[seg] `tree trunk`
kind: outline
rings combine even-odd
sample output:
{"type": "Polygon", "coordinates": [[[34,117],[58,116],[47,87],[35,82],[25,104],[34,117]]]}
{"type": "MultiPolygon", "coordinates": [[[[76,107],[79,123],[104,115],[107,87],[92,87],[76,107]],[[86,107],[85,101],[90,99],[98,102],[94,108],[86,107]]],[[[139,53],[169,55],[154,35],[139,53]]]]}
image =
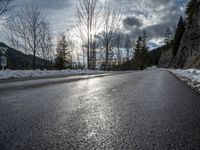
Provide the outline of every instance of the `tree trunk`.
{"type": "Polygon", "coordinates": [[[37,69],[36,68],[36,51],[34,49],[33,54],[33,70],[37,69]]]}
{"type": "Polygon", "coordinates": [[[107,72],[108,68],[108,64],[109,60],[108,62],[109,56],[109,49],[110,48],[106,47],[106,55],[105,60],[106,58],[105,65],[105,69],[107,72]]]}

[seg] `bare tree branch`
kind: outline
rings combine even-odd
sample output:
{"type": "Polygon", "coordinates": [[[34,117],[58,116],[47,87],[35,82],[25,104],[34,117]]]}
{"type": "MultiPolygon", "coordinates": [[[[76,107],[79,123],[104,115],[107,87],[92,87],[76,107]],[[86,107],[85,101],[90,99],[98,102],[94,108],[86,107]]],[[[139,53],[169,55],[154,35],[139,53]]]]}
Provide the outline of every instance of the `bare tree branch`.
{"type": "Polygon", "coordinates": [[[105,48],[105,69],[107,70],[109,66],[109,55],[111,52],[112,48],[111,47],[112,41],[115,37],[116,38],[114,33],[115,33],[119,30],[121,17],[121,10],[119,9],[115,9],[115,7],[110,7],[113,6],[109,2],[105,2],[103,17],[104,24],[102,25],[104,26],[103,29],[102,36],[103,40],[103,44],[105,48]]]}
{"type": "Polygon", "coordinates": [[[91,69],[91,59],[93,56],[92,57],[90,56],[93,55],[94,48],[93,50],[92,47],[94,43],[95,38],[95,34],[97,30],[98,25],[97,24],[98,16],[100,13],[100,9],[98,5],[99,4],[99,0],[79,0],[79,2],[76,9],[76,14],[78,21],[77,25],[79,32],[79,36],[83,43],[87,43],[87,65],[88,69],[91,69]]]}
{"type": "Polygon", "coordinates": [[[0,19],[2,19],[2,18],[5,14],[6,13],[12,9],[14,7],[10,4],[15,0],[0,0],[0,19]]]}
{"type": "Polygon", "coordinates": [[[20,46],[24,49],[26,54],[30,52],[33,54],[33,69],[37,68],[36,67],[36,55],[40,54],[40,52],[39,51],[45,47],[40,43],[44,42],[44,32],[47,37],[47,32],[51,32],[47,29],[44,30],[44,28],[48,27],[48,24],[44,16],[38,8],[32,5],[33,6],[26,6],[26,8],[17,13],[17,14],[8,21],[8,25],[7,29],[10,30],[10,34],[12,32],[13,35],[9,37],[17,38],[20,46]]]}

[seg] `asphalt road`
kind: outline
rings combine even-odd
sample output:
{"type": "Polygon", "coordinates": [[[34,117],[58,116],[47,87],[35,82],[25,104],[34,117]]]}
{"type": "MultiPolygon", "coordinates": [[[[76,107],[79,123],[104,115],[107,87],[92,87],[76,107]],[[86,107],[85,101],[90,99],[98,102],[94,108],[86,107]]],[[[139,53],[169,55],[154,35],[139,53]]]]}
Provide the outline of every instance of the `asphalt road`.
{"type": "Polygon", "coordinates": [[[166,71],[153,70],[149,71],[137,72],[118,75],[99,77],[72,82],[55,84],[38,87],[19,90],[0,90],[0,150],[50,150],[54,149],[69,150],[127,150],[173,150],[177,149],[186,150],[196,150],[200,149],[200,96],[195,92],[166,71]]]}

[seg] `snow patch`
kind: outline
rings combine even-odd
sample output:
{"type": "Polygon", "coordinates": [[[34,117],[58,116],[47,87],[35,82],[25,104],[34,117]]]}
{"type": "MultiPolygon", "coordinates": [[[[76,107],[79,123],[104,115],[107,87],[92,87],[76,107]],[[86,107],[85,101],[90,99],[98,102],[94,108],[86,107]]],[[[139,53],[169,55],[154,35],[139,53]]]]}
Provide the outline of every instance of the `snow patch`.
{"type": "Polygon", "coordinates": [[[105,73],[104,71],[92,70],[6,70],[4,71],[0,71],[0,79],[4,79],[19,78],[24,78],[41,77],[53,77],[60,76],[77,75],[89,75],[96,74],[105,73]]]}
{"type": "Polygon", "coordinates": [[[177,69],[173,70],[175,69],[171,69],[170,72],[172,72],[174,74],[183,81],[185,82],[192,87],[196,89],[200,92],[200,70],[196,69],[189,69],[185,70],[177,69]]]}

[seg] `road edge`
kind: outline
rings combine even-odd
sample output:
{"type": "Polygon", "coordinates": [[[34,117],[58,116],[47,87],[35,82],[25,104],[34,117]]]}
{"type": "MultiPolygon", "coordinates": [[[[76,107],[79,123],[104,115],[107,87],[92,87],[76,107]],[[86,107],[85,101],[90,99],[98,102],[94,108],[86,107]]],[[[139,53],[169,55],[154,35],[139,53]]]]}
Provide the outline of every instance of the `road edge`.
{"type": "Polygon", "coordinates": [[[0,92],[14,90],[28,89],[32,88],[36,88],[50,85],[57,84],[65,83],[74,82],[82,80],[86,80],[96,78],[104,77],[108,76],[119,75],[129,73],[134,73],[132,72],[116,72],[114,73],[108,73],[85,75],[67,76],[56,77],[50,78],[46,78],[30,79],[14,81],[12,82],[13,81],[8,82],[0,83],[0,92]],[[30,81],[35,81],[38,83],[29,83],[27,82],[32,82],[30,81]],[[37,82],[42,81],[39,83],[37,82]],[[59,80],[56,80],[57,79],[59,80]]]}
{"type": "Polygon", "coordinates": [[[174,73],[169,70],[165,70],[167,71],[176,78],[183,83],[188,87],[198,94],[200,95],[200,91],[194,87],[190,85],[189,85],[187,81],[189,81],[189,79],[185,80],[183,80],[178,76],[174,73]]]}

